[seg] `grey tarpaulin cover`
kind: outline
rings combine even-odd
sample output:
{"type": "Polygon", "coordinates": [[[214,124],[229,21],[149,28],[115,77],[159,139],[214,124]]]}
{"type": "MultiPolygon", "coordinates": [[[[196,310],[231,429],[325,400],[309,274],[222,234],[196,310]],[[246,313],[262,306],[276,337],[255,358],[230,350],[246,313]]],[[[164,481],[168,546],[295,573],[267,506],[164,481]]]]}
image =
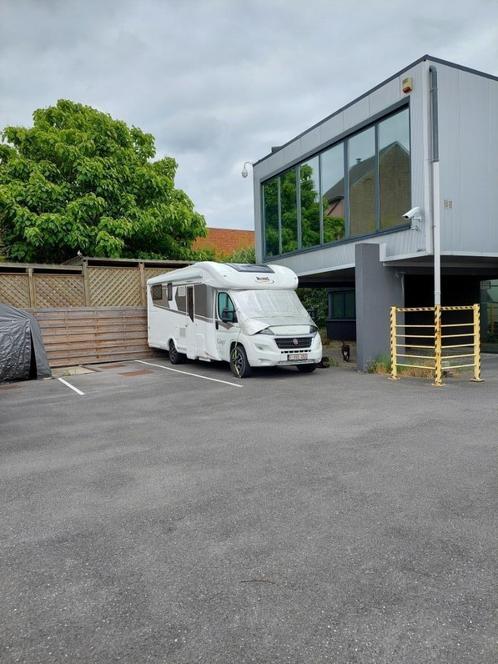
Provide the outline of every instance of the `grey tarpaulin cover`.
{"type": "Polygon", "coordinates": [[[44,347],[41,333],[38,323],[32,315],[22,310],[0,303],[0,383],[6,381],[27,379],[31,377],[41,378],[50,377],[51,373],[44,347]]]}

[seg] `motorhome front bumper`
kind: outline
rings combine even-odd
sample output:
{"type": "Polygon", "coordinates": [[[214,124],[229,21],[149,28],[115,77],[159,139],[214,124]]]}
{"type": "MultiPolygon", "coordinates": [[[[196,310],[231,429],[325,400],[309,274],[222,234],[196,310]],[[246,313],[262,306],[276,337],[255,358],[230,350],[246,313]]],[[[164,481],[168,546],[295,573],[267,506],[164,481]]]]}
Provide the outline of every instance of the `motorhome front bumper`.
{"type": "Polygon", "coordinates": [[[254,335],[251,339],[251,344],[246,349],[250,365],[254,367],[261,366],[295,365],[298,364],[315,364],[320,362],[322,358],[322,347],[319,335],[303,337],[300,337],[307,342],[299,342],[295,345],[292,340],[297,337],[283,337],[277,338],[254,335]]]}

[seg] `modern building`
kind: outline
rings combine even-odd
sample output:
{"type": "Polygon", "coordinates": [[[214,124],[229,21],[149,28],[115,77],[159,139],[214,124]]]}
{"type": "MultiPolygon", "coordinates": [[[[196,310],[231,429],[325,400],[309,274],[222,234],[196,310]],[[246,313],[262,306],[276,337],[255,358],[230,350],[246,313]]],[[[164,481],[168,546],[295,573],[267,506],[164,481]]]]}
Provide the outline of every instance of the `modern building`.
{"type": "Polygon", "coordinates": [[[431,306],[442,290],[442,304],[470,304],[480,300],[480,283],[498,278],[498,77],[426,55],[254,163],[255,224],[257,260],[287,265],[299,275],[301,285],[329,287],[329,334],[338,339],[351,339],[356,332],[358,364],[364,369],[374,357],[388,350],[388,306],[431,306]],[[434,258],[441,263],[441,288],[434,280],[434,258]]]}

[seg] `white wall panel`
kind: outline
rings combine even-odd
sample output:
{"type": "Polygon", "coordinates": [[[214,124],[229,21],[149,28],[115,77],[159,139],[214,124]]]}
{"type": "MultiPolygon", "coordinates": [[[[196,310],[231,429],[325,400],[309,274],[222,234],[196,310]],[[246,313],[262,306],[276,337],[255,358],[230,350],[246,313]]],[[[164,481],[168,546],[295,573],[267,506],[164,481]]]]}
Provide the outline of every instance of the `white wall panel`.
{"type": "Polygon", "coordinates": [[[344,129],[347,130],[366,120],[370,117],[369,104],[369,98],[368,96],[361,99],[354,104],[348,107],[343,111],[344,121],[344,129]]]}
{"type": "Polygon", "coordinates": [[[442,252],[498,253],[498,81],[437,63],[439,95],[439,120],[442,215],[441,234],[442,252]],[[451,202],[451,207],[445,206],[444,200],[451,202]]]}

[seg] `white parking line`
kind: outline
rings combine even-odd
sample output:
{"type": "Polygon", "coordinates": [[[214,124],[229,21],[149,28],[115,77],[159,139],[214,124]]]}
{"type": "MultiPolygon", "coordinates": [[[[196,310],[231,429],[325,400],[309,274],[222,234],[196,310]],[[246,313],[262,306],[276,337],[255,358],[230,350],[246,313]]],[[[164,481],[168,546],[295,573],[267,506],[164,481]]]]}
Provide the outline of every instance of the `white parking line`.
{"type": "Polygon", "coordinates": [[[80,390],[62,378],[58,378],[59,381],[74,391],[78,394],[82,396],[85,394],[85,393],[80,390]]]}
{"type": "Polygon", "coordinates": [[[183,371],[155,363],[148,362],[139,360],[134,361],[140,363],[147,365],[154,366],[166,370],[195,377],[211,381],[225,384],[239,388],[243,387],[241,384],[213,378],[198,374],[185,371],[183,371]]]}

